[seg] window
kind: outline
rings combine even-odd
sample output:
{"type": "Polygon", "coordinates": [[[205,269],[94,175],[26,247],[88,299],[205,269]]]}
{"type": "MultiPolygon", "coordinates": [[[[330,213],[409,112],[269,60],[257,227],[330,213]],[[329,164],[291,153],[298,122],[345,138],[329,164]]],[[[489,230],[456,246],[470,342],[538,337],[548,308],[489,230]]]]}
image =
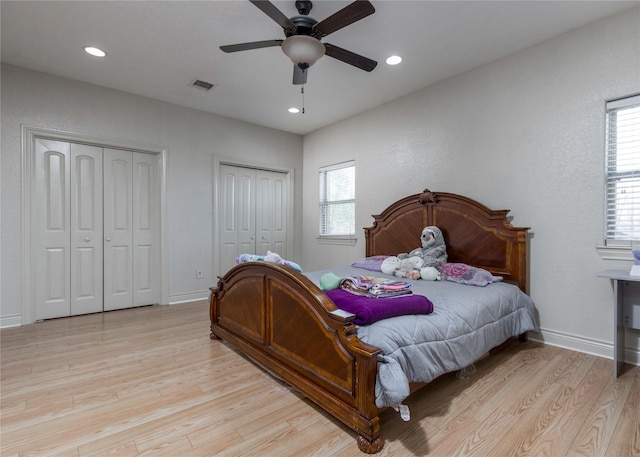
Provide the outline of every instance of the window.
{"type": "Polygon", "coordinates": [[[605,237],[607,245],[640,245],[640,95],[608,102],[606,106],[606,221],[605,237]]]}
{"type": "Polygon", "coordinates": [[[319,174],[319,189],[320,237],[355,237],[355,163],[351,161],[335,165],[321,168],[319,174]]]}

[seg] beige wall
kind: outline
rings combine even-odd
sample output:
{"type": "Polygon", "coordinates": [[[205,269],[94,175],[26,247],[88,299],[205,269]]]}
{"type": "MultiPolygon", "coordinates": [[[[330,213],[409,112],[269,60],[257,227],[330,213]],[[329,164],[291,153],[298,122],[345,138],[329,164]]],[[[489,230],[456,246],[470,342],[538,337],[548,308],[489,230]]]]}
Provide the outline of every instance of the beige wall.
{"type": "Polygon", "coordinates": [[[294,258],[301,256],[301,219],[302,137],[129,94],[40,73],[9,65],[2,65],[1,110],[2,125],[1,140],[1,171],[2,213],[0,322],[19,323],[21,304],[21,198],[20,191],[21,161],[21,124],[59,130],[91,137],[110,139],[128,143],[157,145],[168,149],[166,173],[167,193],[167,247],[169,272],[168,297],[170,302],[208,295],[208,287],[215,284],[218,273],[213,258],[213,215],[214,157],[232,158],[246,164],[267,165],[294,170],[295,185],[294,258]],[[195,271],[198,267],[204,270],[204,280],[195,279],[195,271]]]}
{"type": "MultiPolygon", "coordinates": [[[[371,226],[373,214],[379,214],[390,202],[425,189],[465,194],[495,209],[511,209],[513,225],[531,227],[530,254],[530,290],[538,308],[545,341],[610,356],[613,334],[611,286],[607,280],[595,278],[599,271],[610,268],[630,268],[630,262],[602,261],[595,247],[603,242],[604,160],[604,101],[640,92],[640,7],[636,9],[580,29],[347,120],[304,136],[304,264],[307,269],[322,269],[345,263],[364,254],[364,239],[360,237],[355,247],[318,245],[316,239],[318,223],[317,200],[318,167],[351,159],[356,160],[356,227],[371,226]]],[[[630,332],[627,345],[638,360],[639,332],[630,332]]]]}

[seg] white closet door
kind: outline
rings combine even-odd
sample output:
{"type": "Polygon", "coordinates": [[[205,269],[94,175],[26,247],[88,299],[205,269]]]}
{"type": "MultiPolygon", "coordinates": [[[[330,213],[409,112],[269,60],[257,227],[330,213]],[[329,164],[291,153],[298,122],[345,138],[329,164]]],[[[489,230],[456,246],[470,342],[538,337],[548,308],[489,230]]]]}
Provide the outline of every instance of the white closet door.
{"type": "Polygon", "coordinates": [[[33,234],[36,239],[34,245],[35,274],[34,293],[35,300],[34,307],[36,320],[65,316],[70,315],[71,303],[70,279],[71,265],[70,242],[70,144],[53,140],[36,139],[34,163],[34,221],[33,234]]]}
{"type": "Polygon", "coordinates": [[[289,254],[287,250],[288,204],[287,174],[278,172],[227,165],[220,165],[219,215],[221,220],[218,225],[220,233],[220,270],[222,274],[235,265],[235,258],[242,253],[265,255],[269,251],[276,252],[284,258],[289,254]]]}
{"type": "Polygon", "coordinates": [[[157,156],[148,154],[133,152],[133,159],[133,278],[134,306],[153,304],[159,303],[160,277],[160,218],[158,164],[157,156]]]}
{"type": "Polygon", "coordinates": [[[111,310],[132,307],[134,303],[133,274],[133,218],[132,177],[133,155],[131,151],[104,149],[104,310],[111,310]]]}
{"type": "Polygon", "coordinates": [[[262,170],[257,170],[256,215],[256,222],[257,254],[264,255],[269,251],[276,252],[283,258],[287,259],[287,234],[288,198],[286,174],[282,173],[262,170]]]}
{"type": "Polygon", "coordinates": [[[90,313],[157,303],[160,299],[160,195],[157,156],[153,155],[36,138],[33,173],[33,228],[34,312],[36,320],[90,313]]]}
{"type": "Polygon", "coordinates": [[[112,310],[159,303],[160,295],[160,208],[158,160],[156,155],[121,150],[104,149],[104,310],[112,310]]]}
{"type": "Polygon", "coordinates": [[[70,184],[71,196],[70,200],[71,232],[71,315],[99,312],[103,310],[103,239],[102,148],[87,145],[71,144],[71,155],[70,184]]]}
{"type": "Polygon", "coordinates": [[[220,269],[222,274],[235,265],[235,258],[242,253],[255,253],[256,246],[255,233],[255,192],[256,170],[226,165],[220,165],[220,190],[219,215],[221,219],[219,224],[220,236],[220,269]]]}
{"type": "Polygon", "coordinates": [[[36,254],[35,319],[43,319],[103,311],[102,241],[102,149],[96,147],[42,139],[37,139],[35,151],[35,220],[36,254]]]}

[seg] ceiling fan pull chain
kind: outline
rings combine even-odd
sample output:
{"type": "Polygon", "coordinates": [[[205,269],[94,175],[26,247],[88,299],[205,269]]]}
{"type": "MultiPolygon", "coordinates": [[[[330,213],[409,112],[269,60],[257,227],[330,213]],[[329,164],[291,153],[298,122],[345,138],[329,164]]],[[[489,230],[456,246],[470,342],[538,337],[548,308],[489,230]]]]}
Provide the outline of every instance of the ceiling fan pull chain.
{"type": "Polygon", "coordinates": [[[302,114],[306,113],[305,112],[305,107],[304,90],[304,86],[301,86],[302,102],[302,114]]]}

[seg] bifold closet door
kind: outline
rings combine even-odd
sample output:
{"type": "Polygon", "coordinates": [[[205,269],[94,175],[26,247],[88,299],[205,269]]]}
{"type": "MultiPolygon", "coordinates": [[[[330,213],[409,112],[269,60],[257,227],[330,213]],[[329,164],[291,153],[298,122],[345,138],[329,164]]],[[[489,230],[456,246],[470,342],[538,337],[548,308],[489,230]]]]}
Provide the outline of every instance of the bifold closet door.
{"type": "Polygon", "coordinates": [[[158,303],[159,299],[160,254],[159,243],[159,187],[157,157],[153,155],[129,151],[110,149],[104,149],[104,311],[158,303]]]}
{"type": "Polygon", "coordinates": [[[264,255],[269,251],[276,252],[287,259],[288,205],[287,173],[221,164],[220,169],[219,201],[220,259],[221,275],[235,265],[235,258],[243,253],[264,255]]]}
{"type": "Polygon", "coordinates": [[[33,227],[35,256],[34,311],[36,320],[102,311],[103,306],[102,275],[102,149],[97,147],[36,138],[34,164],[34,185],[33,190],[34,210],[33,227]]]}

